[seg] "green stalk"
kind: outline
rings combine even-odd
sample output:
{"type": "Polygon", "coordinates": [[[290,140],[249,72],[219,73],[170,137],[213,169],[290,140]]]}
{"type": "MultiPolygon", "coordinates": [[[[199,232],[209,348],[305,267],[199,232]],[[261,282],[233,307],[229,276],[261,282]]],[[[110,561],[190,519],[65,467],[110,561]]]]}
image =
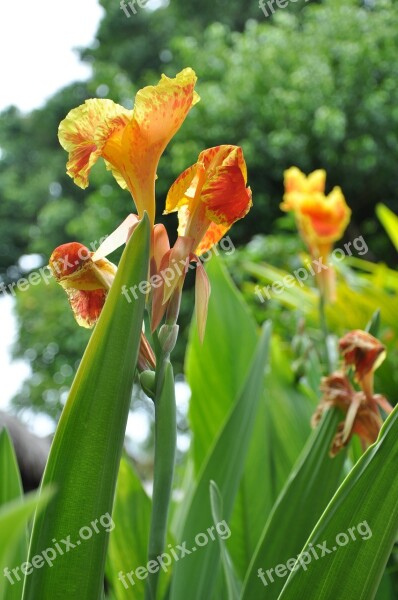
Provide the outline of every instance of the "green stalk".
{"type": "MultiPolygon", "coordinates": [[[[153,494],[151,523],[148,554],[148,561],[156,560],[164,551],[166,540],[168,515],[174,472],[177,430],[176,425],[176,414],[175,393],[173,369],[169,359],[169,351],[163,349],[158,359],[155,384],[155,453],[153,494]]],[[[155,600],[159,581],[159,570],[154,573],[148,572],[145,600],[155,600]]]]}
{"type": "Polygon", "coordinates": [[[325,307],[325,297],[324,292],[320,287],[319,289],[320,294],[319,299],[319,305],[320,323],[322,331],[324,344],[325,355],[325,359],[327,367],[327,372],[328,374],[332,373],[333,369],[332,361],[330,356],[328,344],[328,337],[329,333],[327,323],[325,307]]]}

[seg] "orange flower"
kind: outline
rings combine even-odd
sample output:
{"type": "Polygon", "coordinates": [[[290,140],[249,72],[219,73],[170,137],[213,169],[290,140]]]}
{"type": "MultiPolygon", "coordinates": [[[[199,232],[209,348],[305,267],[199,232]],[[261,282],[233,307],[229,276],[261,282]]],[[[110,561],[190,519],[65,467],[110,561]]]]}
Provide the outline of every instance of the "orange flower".
{"type": "MultiPolygon", "coordinates": [[[[313,258],[323,260],[325,265],[334,243],[341,238],[349,222],[351,213],[340,188],[336,186],[326,197],[325,190],[326,171],[322,170],[313,171],[307,178],[296,166],[286,170],[284,175],[285,183],[285,192],[281,209],[287,212],[294,211],[298,228],[301,236],[306,244],[313,258]]],[[[335,277],[333,268],[329,265],[328,269],[323,269],[317,276],[319,287],[323,292],[326,299],[333,300],[335,295],[335,277]]]]}
{"type": "Polygon", "coordinates": [[[182,124],[191,107],[199,101],[199,97],[194,90],[196,75],[192,69],[188,68],[181,71],[173,80],[163,75],[158,85],[145,87],[137,93],[133,110],[128,110],[110,100],[102,99],[90,99],[80,106],[70,111],[59,127],[59,140],[64,149],[69,152],[69,160],[67,164],[67,172],[74,180],[77,185],[83,188],[87,188],[89,172],[98,159],[102,157],[122,188],[128,188],[132,195],[140,217],[147,211],[153,225],[155,214],[155,196],[154,189],[158,163],[165,148],[182,124]]]}
{"type": "Polygon", "coordinates": [[[201,152],[196,164],[185,170],[177,179],[171,187],[167,196],[165,214],[178,211],[179,226],[178,231],[179,236],[191,238],[193,242],[193,251],[198,256],[204,253],[220,240],[235,222],[245,216],[252,206],[251,191],[247,184],[247,170],[241,147],[226,145],[221,145],[201,152]]]}
{"type": "Polygon", "coordinates": [[[360,330],[355,330],[346,334],[339,342],[339,347],[344,359],[346,366],[354,366],[356,379],[361,386],[367,397],[371,398],[373,395],[373,382],[374,372],[380,365],[386,357],[386,350],[383,344],[377,339],[367,332],[360,330]]]}
{"type": "Polygon", "coordinates": [[[251,191],[247,184],[247,169],[241,148],[229,145],[222,145],[201,152],[196,163],[183,172],[172,185],[167,196],[165,214],[177,211],[179,223],[178,232],[179,236],[174,247],[164,255],[159,270],[174,270],[175,274],[170,285],[162,287],[154,296],[152,308],[152,329],[157,328],[167,307],[166,322],[174,323],[178,313],[182,288],[190,260],[197,263],[196,275],[195,306],[200,340],[204,335],[210,287],[207,276],[199,257],[210,249],[219,241],[236,221],[246,215],[252,204],[251,191]]]}
{"type": "Polygon", "coordinates": [[[294,210],[300,232],[313,255],[320,256],[330,252],[333,243],[341,238],[350,219],[351,212],[339,187],[335,187],[329,195],[324,195],[326,174],[324,170],[316,170],[307,177],[295,166],[285,172],[285,193],[281,207],[284,211],[294,210]]]}
{"type": "MultiPolygon", "coordinates": [[[[77,242],[71,242],[57,247],[53,252],[49,261],[49,266],[56,280],[64,289],[67,294],[75,319],[80,326],[87,328],[91,328],[95,325],[99,318],[109,290],[113,282],[117,270],[115,265],[104,258],[94,260],[92,252],[85,246],[77,242]]],[[[142,334],[138,365],[141,371],[155,367],[155,358],[152,350],[144,334],[142,334]]]]}

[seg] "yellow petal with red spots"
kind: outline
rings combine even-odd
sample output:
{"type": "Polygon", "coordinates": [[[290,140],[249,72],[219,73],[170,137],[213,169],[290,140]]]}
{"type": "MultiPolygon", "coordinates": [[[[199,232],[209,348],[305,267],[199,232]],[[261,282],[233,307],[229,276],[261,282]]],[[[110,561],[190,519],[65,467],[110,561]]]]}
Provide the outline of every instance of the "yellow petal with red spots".
{"type": "Polygon", "coordinates": [[[112,137],[125,128],[133,113],[108,99],[89,99],[82,105],[70,111],[65,119],[60,123],[58,135],[62,147],[69,152],[69,160],[67,164],[67,172],[79,187],[86,188],[88,184],[88,177],[91,169],[102,154],[104,146],[112,137]]]}

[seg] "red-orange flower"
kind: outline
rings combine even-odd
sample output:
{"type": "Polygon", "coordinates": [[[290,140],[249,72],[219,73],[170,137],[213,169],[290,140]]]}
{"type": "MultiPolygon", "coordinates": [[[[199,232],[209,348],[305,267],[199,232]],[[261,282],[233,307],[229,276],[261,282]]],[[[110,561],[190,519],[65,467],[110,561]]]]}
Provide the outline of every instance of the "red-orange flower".
{"type": "Polygon", "coordinates": [[[198,256],[204,253],[220,240],[235,222],[245,216],[252,205],[252,198],[251,191],[247,184],[247,169],[241,147],[227,145],[221,145],[201,152],[196,163],[187,169],[181,174],[170,188],[166,201],[165,214],[178,211],[179,226],[178,231],[179,236],[191,238],[193,242],[193,252],[198,256]]]}
{"type": "MultiPolygon", "coordinates": [[[[57,247],[53,252],[49,261],[49,266],[56,280],[63,288],[67,294],[75,318],[80,327],[91,328],[95,325],[99,318],[109,290],[116,274],[116,266],[104,258],[94,260],[92,252],[85,246],[77,242],[71,242],[57,247]]],[[[138,365],[141,370],[155,367],[155,358],[152,350],[144,334],[142,334],[138,365]]]]}
{"type": "Polygon", "coordinates": [[[136,95],[133,111],[128,110],[110,100],[102,99],[90,99],[80,106],[70,111],[59,127],[59,139],[61,144],[69,153],[67,172],[81,188],[87,187],[89,172],[98,159],[102,157],[122,188],[128,188],[132,195],[140,218],[146,209],[152,224],[155,216],[155,196],[154,191],[156,175],[159,160],[165,148],[182,124],[191,107],[200,100],[194,89],[197,78],[193,70],[188,68],[181,71],[173,80],[163,75],[158,85],[143,88],[136,95]]]}
{"type": "Polygon", "coordinates": [[[236,221],[246,215],[252,204],[251,191],[247,184],[247,169],[241,148],[229,145],[222,145],[201,152],[196,163],[183,172],[172,185],[167,196],[165,214],[178,211],[179,226],[178,231],[179,236],[175,245],[163,255],[159,270],[169,269],[176,272],[170,285],[162,287],[153,297],[152,328],[155,329],[160,322],[167,307],[167,318],[170,322],[174,321],[178,313],[181,291],[190,260],[197,263],[196,275],[195,303],[199,337],[203,339],[205,327],[210,287],[205,271],[199,257],[210,249],[219,241],[236,221]]]}

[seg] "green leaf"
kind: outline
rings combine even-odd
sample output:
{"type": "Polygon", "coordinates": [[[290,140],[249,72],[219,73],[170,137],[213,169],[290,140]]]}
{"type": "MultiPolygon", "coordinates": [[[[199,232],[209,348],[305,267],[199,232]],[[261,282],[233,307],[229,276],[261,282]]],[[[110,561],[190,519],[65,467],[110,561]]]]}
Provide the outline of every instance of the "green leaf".
{"type": "Polygon", "coordinates": [[[98,323],[93,332],[77,373],[55,434],[42,484],[53,483],[57,484],[58,494],[45,511],[35,520],[30,551],[32,555],[54,545],[54,540],[70,539],[76,547],[65,546],[63,555],[54,561],[53,567],[36,570],[27,581],[23,600],[78,598],[82,600],[98,599],[103,592],[104,569],[108,537],[111,526],[110,518],[128,414],[142,328],[145,296],[141,293],[136,301],[130,304],[122,293],[124,287],[137,286],[147,279],[150,233],[149,221],[146,215],[136,228],[125,249],[115,278],[98,323]]]}
{"type": "Polygon", "coordinates": [[[5,578],[5,582],[0,584],[0,598],[6,600],[14,598],[21,599],[21,587],[23,584],[24,574],[21,570],[22,563],[25,563],[26,572],[30,571],[26,562],[27,554],[21,558],[18,552],[21,543],[21,539],[26,532],[27,525],[37,508],[38,513],[47,503],[53,494],[52,490],[48,488],[43,490],[39,499],[36,493],[29,494],[23,499],[17,499],[1,507],[0,512],[0,576],[5,578]],[[18,590],[17,594],[14,589],[18,590]]]}
{"type": "Polygon", "coordinates": [[[267,322],[260,338],[251,367],[241,392],[213,446],[198,478],[198,483],[191,501],[181,538],[187,545],[188,549],[197,548],[191,554],[176,562],[173,575],[171,593],[173,600],[185,599],[189,588],[190,600],[200,600],[206,597],[211,597],[217,577],[219,564],[219,546],[210,540],[206,545],[199,544],[197,534],[206,534],[212,522],[209,494],[209,486],[211,479],[216,482],[221,492],[226,520],[230,518],[235,498],[242,476],[248,449],[264,384],[264,371],[267,362],[271,328],[267,322]]]}
{"type": "MultiPolygon", "coordinates": [[[[0,507],[14,500],[21,499],[23,496],[22,484],[18,465],[12,441],[7,430],[3,429],[0,433],[0,507]]],[[[26,561],[28,553],[28,540],[26,527],[22,529],[19,540],[14,545],[14,552],[9,557],[9,563],[14,566],[19,565],[26,561]]],[[[7,586],[4,588],[0,585],[0,600],[20,600],[22,595],[23,581],[22,577],[20,581],[16,581],[12,587],[7,586]]]]}
{"type": "MultiPolygon", "coordinates": [[[[230,557],[224,540],[219,535],[218,539],[226,586],[228,596],[228,600],[238,600],[240,596],[240,587],[235,573],[233,564],[230,557]]],[[[210,481],[210,496],[211,508],[214,526],[217,527],[217,524],[223,522],[223,508],[221,494],[217,485],[214,481],[210,481]]]]}
{"type": "Polygon", "coordinates": [[[114,600],[143,600],[145,593],[145,581],[132,576],[132,583],[127,574],[141,566],[145,566],[147,562],[148,543],[151,511],[151,501],[143,488],[142,483],[127,459],[122,457],[117,484],[115,502],[112,517],[116,526],[110,535],[106,572],[113,589],[114,600]],[[125,577],[119,576],[120,572],[125,577]]]}
{"type": "Polygon", "coordinates": [[[192,393],[189,416],[193,434],[193,454],[196,470],[198,472],[223,424],[227,415],[235,401],[247,374],[252,360],[257,342],[256,325],[241,295],[232,281],[221,259],[213,256],[206,268],[211,284],[211,291],[205,337],[202,345],[199,339],[195,322],[191,328],[190,343],[188,348],[185,371],[192,393]]]}
{"type": "Polygon", "coordinates": [[[298,555],[313,528],[338,486],[341,476],[344,462],[345,452],[341,453],[333,459],[329,457],[330,445],[335,434],[338,422],[341,416],[338,410],[331,410],[326,413],[320,424],[311,436],[277,501],[266,525],[259,544],[248,570],[242,593],[242,600],[262,599],[266,593],[267,600],[272,600],[277,598],[284,584],[284,579],[273,575],[273,579],[265,591],[264,584],[259,577],[259,570],[271,569],[298,555]]]}
{"type": "Polygon", "coordinates": [[[22,498],[23,492],[21,478],[19,469],[12,441],[7,430],[5,429],[0,431],[0,471],[1,475],[0,482],[0,506],[18,498],[22,498]]]}
{"type": "Polygon", "coordinates": [[[378,204],[376,207],[376,213],[378,217],[390,238],[396,249],[398,252],[398,218],[388,207],[383,204],[378,204]]]}
{"type": "Polygon", "coordinates": [[[373,600],[398,533],[398,480],[396,476],[398,457],[398,408],[395,408],[384,424],[377,442],[368,449],[343,482],[311,534],[304,550],[310,552],[310,543],[318,550],[317,544],[326,544],[329,552],[322,557],[323,551],[319,551],[320,556],[318,560],[311,560],[305,571],[302,567],[291,573],[280,596],[280,600],[295,600],[299,597],[321,600],[345,600],[350,597],[359,600],[373,600]]]}

